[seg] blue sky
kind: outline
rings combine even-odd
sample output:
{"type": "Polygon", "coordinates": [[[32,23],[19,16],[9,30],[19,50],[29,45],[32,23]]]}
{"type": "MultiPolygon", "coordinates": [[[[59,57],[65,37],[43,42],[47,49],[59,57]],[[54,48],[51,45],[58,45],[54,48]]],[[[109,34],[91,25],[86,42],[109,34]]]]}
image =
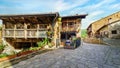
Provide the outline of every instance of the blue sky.
{"type": "Polygon", "coordinates": [[[87,19],[82,20],[82,28],[87,28],[89,24],[104,17],[114,13],[120,11],[120,0],[0,0],[0,15],[3,14],[25,14],[38,13],[59,12],[61,16],[69,15],[82,14],[87,14],[89,15],[85,18],[87,19]]]}

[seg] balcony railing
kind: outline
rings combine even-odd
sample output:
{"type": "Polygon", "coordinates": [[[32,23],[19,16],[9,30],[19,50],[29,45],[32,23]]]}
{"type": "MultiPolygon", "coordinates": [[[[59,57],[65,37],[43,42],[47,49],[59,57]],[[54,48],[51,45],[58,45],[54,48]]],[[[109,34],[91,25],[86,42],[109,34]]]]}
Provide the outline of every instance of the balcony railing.
{"type": "Polygon", "coordinates": [[[8,38],[43,38],[47,37],[47,32],[46,34],[47,30],[46,29],[42,30],[44,29],[40,30],[42,29],[25,29],[27,30],[21,29],[4,29],[3,32],[3,37],[8,38]]]}
{"type": "Polygon", "coordinates": [[[80,29],[80,26],[78,25],[70,25],[68,26],[62,26],[62,32],[67,31],[76,31],[79,26],[80,29]]]}

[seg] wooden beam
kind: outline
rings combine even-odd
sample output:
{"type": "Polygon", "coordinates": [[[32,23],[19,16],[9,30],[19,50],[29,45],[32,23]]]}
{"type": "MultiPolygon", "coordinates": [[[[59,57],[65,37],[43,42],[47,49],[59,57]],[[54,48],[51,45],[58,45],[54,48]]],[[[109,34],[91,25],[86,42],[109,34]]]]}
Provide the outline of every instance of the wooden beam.
{"type": "Polygon", "coordinates": [[[52,23],[52,19],[48,17],[45,17],[47,23],[52,23]]]}
{"type": "Polygon", "coordinates": [[[15,23],[15,21],[11,16],[9,19],[10,21],[14,21],[15,23]]]}
{"type": "Polygon", "coordinates": [[[40,24],[45,23],[39,18],[37,18],[39,23],[42,23],[40,24]]]}

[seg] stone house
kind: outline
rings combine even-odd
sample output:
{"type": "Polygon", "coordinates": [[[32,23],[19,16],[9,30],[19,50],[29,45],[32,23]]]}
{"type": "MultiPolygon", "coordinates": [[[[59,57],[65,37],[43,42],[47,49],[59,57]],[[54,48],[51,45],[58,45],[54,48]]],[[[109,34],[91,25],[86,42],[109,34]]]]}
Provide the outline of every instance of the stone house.
{"type": "Polygon", "coordinates": [[[72,37],[81,37],[81,23],[82,25],[81,20],[87,16],[87,14],[83,14],[85,15],[79,15],[67,16],[63,16],[62,19],[61,32],[61,41],[64,42],[66,40],[70,39],[72,37]]]}
{"type": "Polygon", "coordinates": [[[120,22],[119,24],[120,16],[120,12],[117,12],[113,14],[101,19],[90,24],[88,28],[87,27],[87,32],[90,37],[102,37],[115,38],[116,35],[116,38],[119,38],[119,31],[120,27],[119,26],[120,22]],[[117,26],[114,25],[118,24],[117,25],[117,26]],[[115,34],[114,35],[114,33],[115,33],[115,34]]]}
{"type": "Polygon", "coordinates": [[[1,18],[3,26],[2,29],[2,37],[3,41],[7,43],[8,45],[12,45],[13,47],[17,49],[17,48],[30,47],[36,45],[37,43],[38,42],[45,38],[48,38],[56,47],[60,45],[61,40],[65,40],[70,38],[71,36],[75,36],[80,37],[80,30],[81,24],[81,20],[86,17],[86,13],[85,15],[80,15],[68,16],[60,17],[59,13],[57,11],[56,13],[52,13],[38,14],[29,14],[13,15],[0,15],[0,20],[1,18]]]}
{"type": "Polygon", "coordinates": [[[60,43],[59,40],[60,42],[60,37],[57,35],[60,34],[60,26],[57,25],[61,22],[59,19],[59,13],[55,12],[57,13],[53,13],[37,14],[25,14],[21,15],[23,14],[19,15],[0,15],[0,20],[1,18],[3,26],[2,33],[3,41],[9,44],[10,45],[14,46],[15,48],[30,47],[35,45],[44,38],[49,38],[55,45],[56,46],[60,43]],[[46,33],[51,32],[53,33],[49,36],[48,35],[48,34],[46,33]]]}

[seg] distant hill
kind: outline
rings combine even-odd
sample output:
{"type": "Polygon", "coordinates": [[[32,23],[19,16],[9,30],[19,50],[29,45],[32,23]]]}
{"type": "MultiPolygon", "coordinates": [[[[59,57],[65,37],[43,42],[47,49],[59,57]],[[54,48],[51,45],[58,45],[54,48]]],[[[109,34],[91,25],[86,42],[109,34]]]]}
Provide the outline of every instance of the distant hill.
{"type": "Polygon", "coordinates": [[[81,29],[81,38],[83,38],[87,37],[87,30],[85,29],[81,29]]]}

